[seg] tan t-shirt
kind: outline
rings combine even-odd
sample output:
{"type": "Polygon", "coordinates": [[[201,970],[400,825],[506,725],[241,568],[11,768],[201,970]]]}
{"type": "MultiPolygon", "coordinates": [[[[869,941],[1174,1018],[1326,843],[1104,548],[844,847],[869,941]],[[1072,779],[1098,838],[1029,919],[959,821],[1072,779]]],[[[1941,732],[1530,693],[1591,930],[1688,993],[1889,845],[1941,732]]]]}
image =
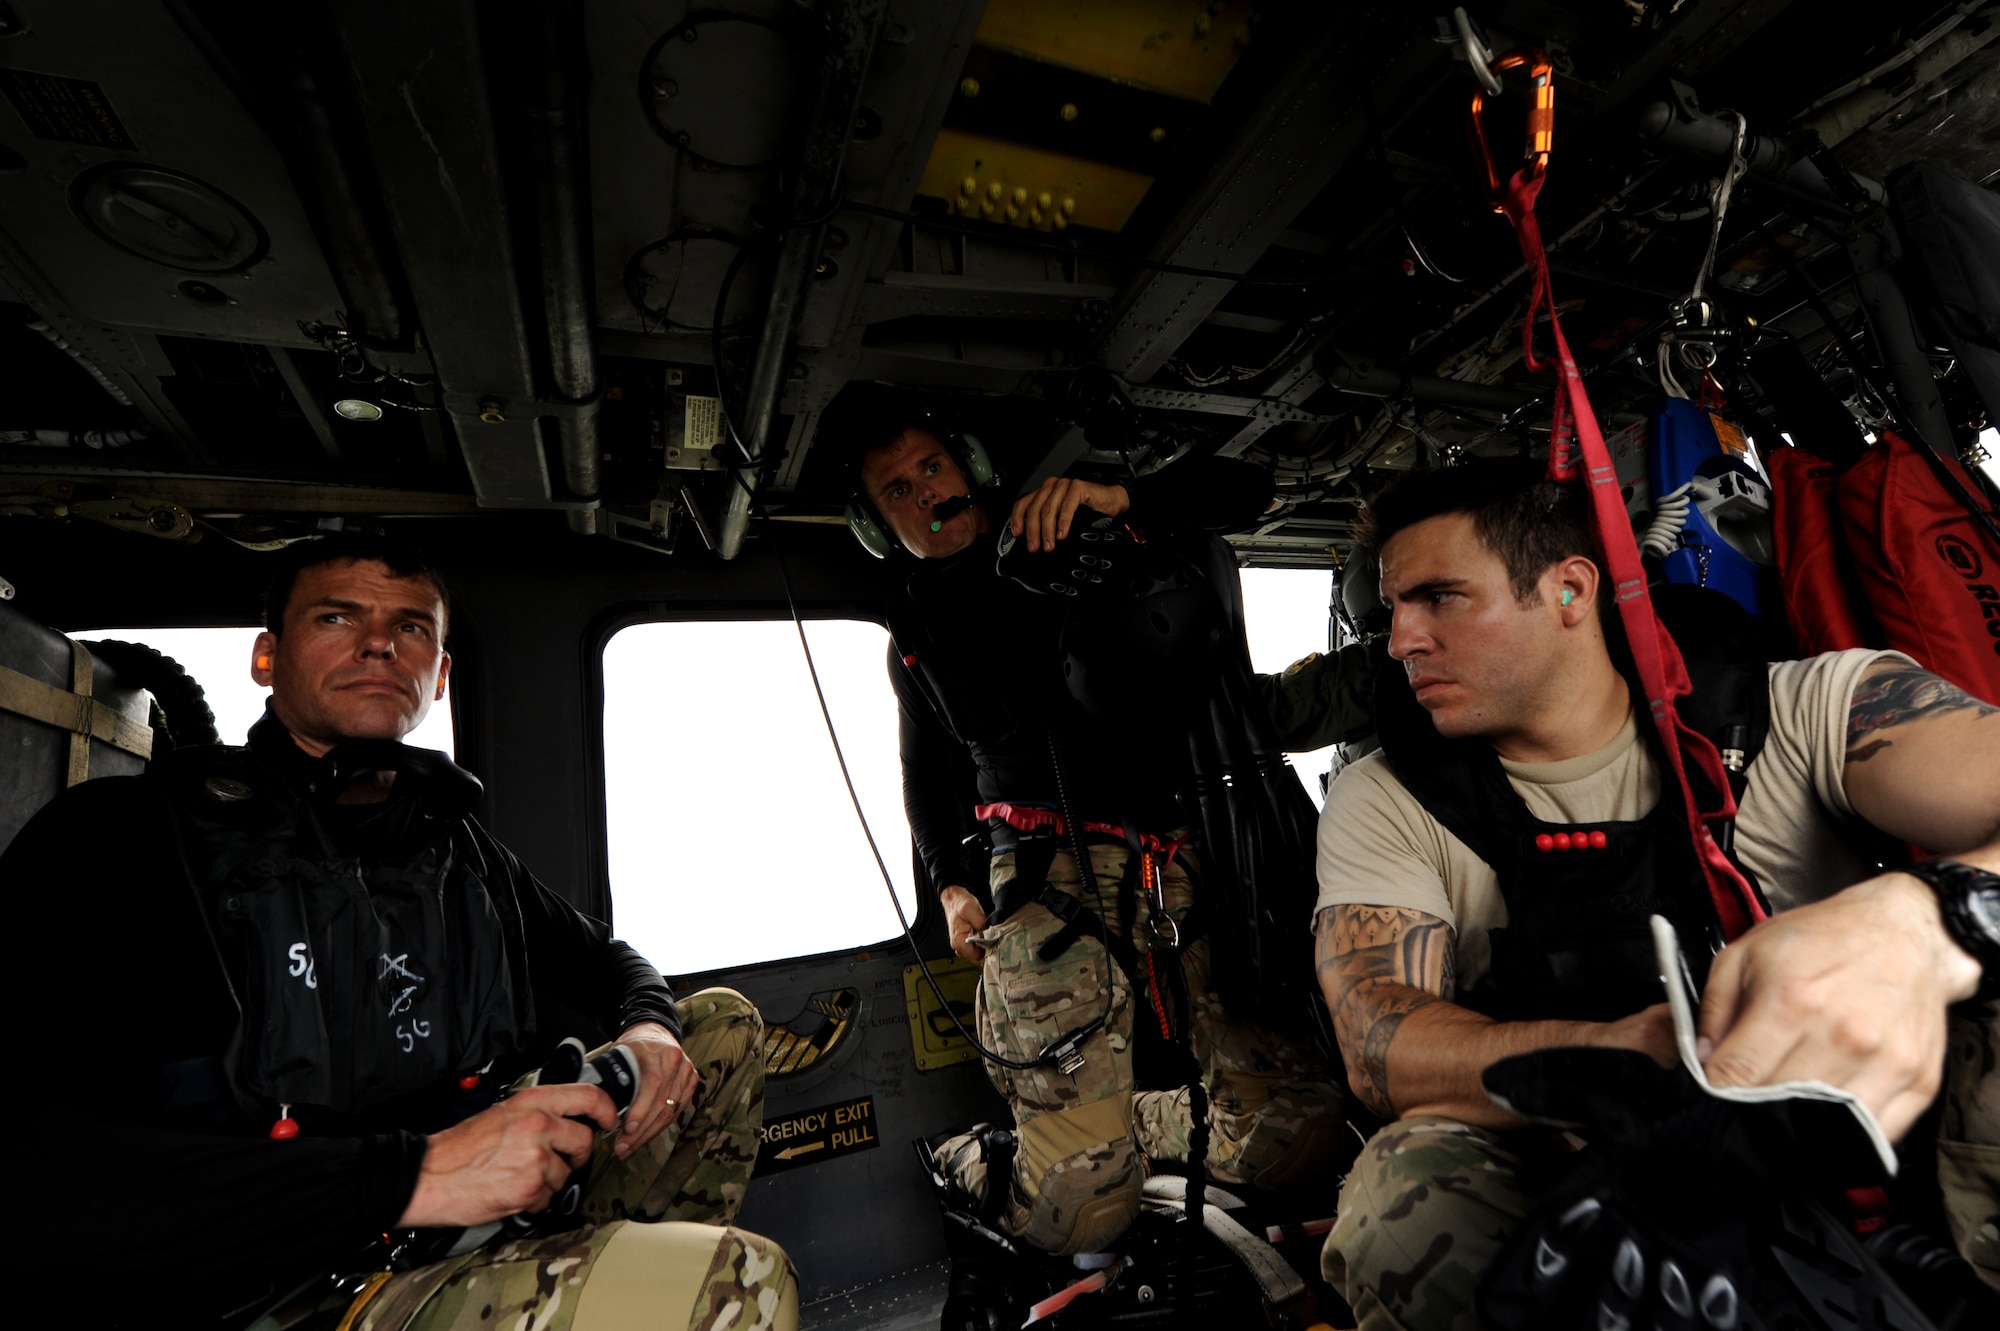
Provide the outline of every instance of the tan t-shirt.
{"type": "MultiPolygon", "coordinates": [[[[1869,666],[1896,653],[1854,649],[1770,666],[1771,725],[1739,809],[1735,846],[1739,858],[1759,879],[1774,911],[1828,896],[1870,875],[1841,833],[1839,823],[1854,816],[1843,787],[1847,718],[1854,688],[1869,666]]],[[[1378,751],[1345,768],[1331,787],[1318,827],[1318,911],[1337,904],[1390,906],[1417,910],[1444,920],[1455,929],[1458,984],[1475,985],[1490,968],[1489,930],[1506,926],[1507,913],[1494,870],[1423,810],[1378,751]]],[[[1617,737],[1596,752],[1559,762],[1532,764],[1501,760],[1511,784],[1537,819],[1575,824],[1643,818],[1661,797],[1661,771],[1649,745],[1640,742],[1635,718],[1629,716],[1617,737]]]]}

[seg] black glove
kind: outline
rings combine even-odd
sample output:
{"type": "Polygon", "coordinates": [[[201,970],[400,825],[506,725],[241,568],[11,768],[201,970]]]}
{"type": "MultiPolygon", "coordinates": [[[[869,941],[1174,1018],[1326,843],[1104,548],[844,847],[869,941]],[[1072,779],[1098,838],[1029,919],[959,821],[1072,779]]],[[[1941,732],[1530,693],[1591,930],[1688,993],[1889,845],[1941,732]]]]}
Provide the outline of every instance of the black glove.
{"type": "Polygon", "coordinates": [[[1636,1051],[1552,1049],[1501,1061],[1485,1073],[1485,1086],[1495,1102],[1528,1119],[1582,1133],[1591,1146],[1518,1229],[1481,1286],[1479,1312],[1494,1331],[1536,1328],[1551,1331],[1696,1331],[1894,1328],[1898,1331],[1933,1331],[1933,1325],[1868,1255],[1847,1229],[1810,1201],[1812,1196],[1879,1181],[1882,1166],[1872,1144],[1845,1105],[1802,1099],[1746,1103],[1711,1096],[1681,1068],[1664,1069],[1636,1051]]]}

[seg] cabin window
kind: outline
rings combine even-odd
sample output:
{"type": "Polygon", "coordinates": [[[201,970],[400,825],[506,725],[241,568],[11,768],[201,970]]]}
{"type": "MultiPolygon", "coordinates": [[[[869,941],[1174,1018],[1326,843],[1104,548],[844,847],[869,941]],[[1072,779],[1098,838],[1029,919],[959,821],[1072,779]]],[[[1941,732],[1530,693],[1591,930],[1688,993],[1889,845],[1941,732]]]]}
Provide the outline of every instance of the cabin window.
{"type": "MultiPolygon", "coordinates": [[[[197,628],[106,628],[75,633],[70,636],[87,641],[107,639],[141,643],[171,658],[200,684],[215,719],[220,742],[232,745],[244,744],[248,729],[262,716],[270,690],[255,683],[250,674],[254,642],[260,630],[255,627],[197,628]]],[[[455,738],[448,692],[446,699],[433,703],[424,721],[404,739],[407,744],[455,754],[455,738]]]]}
{"type": "MultiPolygon", "coordinates": [[[[1273,675],[1310,653],[1330,651],[1332,621],[1330,607],[1334,586],[1332,571],[1324,569],[1247,568],[1240,571],[1245,605],[1245,627],[1254,671],[1273,675]]],[[[1288,755],[1295,772],[1317,807],[1325,802],[1320,782],[1331,766],[1333,747],[1288,755]]]]}
{"type": "MultiPolygon", "coordinates": [[[[883,943],[900,933],[894,912],[849,800],[791,620],[652,622],[625,627],[608,639],[603,652],[607,865],[617,934],[672,976],[883,943]]],[[[805,630],[846,759],[881,854],[913,924],[916,912],[911,840],[902,804],[896,706],[885,668],[889,635],[873,621],[808,620],[805,630]]]]}

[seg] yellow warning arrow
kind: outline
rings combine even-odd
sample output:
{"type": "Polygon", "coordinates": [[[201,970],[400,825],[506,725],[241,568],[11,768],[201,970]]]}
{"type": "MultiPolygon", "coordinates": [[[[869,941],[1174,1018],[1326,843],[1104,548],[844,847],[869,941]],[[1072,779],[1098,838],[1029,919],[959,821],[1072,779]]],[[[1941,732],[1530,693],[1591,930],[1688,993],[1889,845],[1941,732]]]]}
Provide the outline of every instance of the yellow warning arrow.
{"type": "Polygon", "coordinates": [[[823,1141],[788,1148],[775,1154],[775,1158],[781,1160],[789,1160],[807,1153],[822,1149],[828,1144],[823,1141]]]}

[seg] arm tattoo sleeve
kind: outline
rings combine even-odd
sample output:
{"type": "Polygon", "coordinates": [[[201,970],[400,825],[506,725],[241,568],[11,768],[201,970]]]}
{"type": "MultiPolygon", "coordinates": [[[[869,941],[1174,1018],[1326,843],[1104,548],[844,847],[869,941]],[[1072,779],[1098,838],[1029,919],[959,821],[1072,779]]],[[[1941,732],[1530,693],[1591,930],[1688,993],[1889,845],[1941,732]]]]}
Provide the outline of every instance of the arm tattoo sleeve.
{"type": "Polygon", "coordinates": [[[1902,725],[1962,711],[1971,711],[1975,721],[2000,711],[1917,666],[1889,662],[1870,671],[1856,688],[1851,701],[1847,729],[1847,762],[1864,762],[1895,743],[1890,733],[1902,725]]]}
{"type": "Polygon", "coordinates": [[[1373,1112],[1390,1119],[1396,1115],[1388,1094],[1387,1053],[1403,1021],[1416,1010],[1455,997],[1454,931],[1441,919],[1410,909],[1344,905],[1327,908],[1315,923],[1317,965],[1353,1090],[1373,1112]]]}

